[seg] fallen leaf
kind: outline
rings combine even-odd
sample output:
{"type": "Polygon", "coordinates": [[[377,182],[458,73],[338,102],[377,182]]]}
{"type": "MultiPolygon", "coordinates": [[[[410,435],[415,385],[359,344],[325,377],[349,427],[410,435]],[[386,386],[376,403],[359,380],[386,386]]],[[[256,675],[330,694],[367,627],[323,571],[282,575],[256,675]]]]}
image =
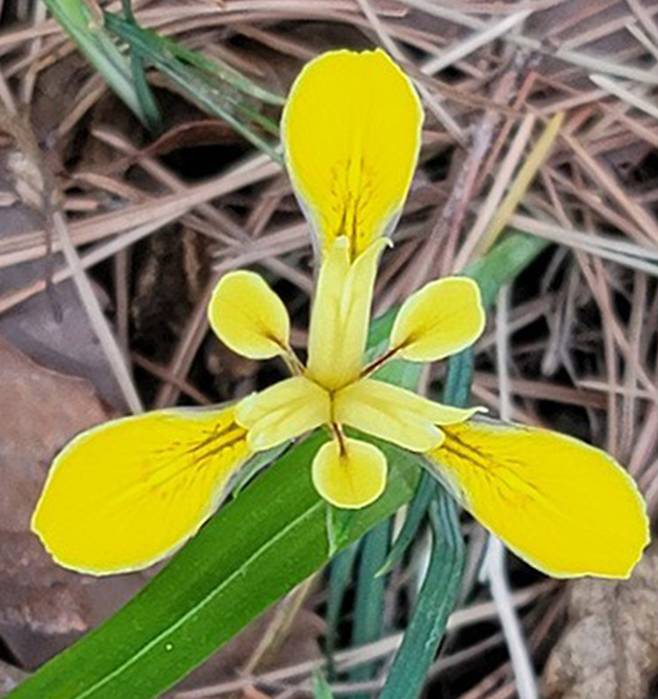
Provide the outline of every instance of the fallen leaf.
{"type": "Polygon", "coordinates": [[[50,462],[59,449],[75,434],[113,416],[87,380],[61,374],[38,365],[17,349],[0,339],[0,473],[0,480],[3,486],[0,490],[0,635],[23,666],[32,669],[69,644],[76,637],[99,622],[135,594],[145,581],[143,575],[123,576],[100,580],[70,572],[56,565],[29,529],[31,514],[42,487],[50,462]]]}
{"type": "Polygon", "coordinates": [[[569,594],[569,622],[563,635],[550,656],[544,672],[544,698],[553,699],[647,699],[651,681],[658,668],[658,544],[654,544],[646,553],[629,580],[617,582],[587,579],[571,583],[569,594]]]}
{"type": "Polygon", "coordinates": [[[17,686],[27,677],[27,674],[16,668],[0,660],[0,697],[3,697],[17,686]]]}
{"type": "MultiPolygon", "coordinates": [[[[45,293],[41,293],[0,315],[0,335],[41,364],[65,373],[88,378],[107,402],[116,407],[123,407],[124,401],[106,357],[89,321],[72,280],[55,285],[52,298],[45,293]],[[61,318],[56,318],[55,305],[61,312],[61,318]]],[[[20,236],[43,224],[42,216],[18,198],[13,205],[2,208],[0,218],[0,239],[4,243],[20,240],[20,236]]],[[[0,296],[28,287],[36,281],[44,279],[48,263],[44,258],[0,269],[0,296]]],[[[11,175],[7,163],[12,151],[0,152],[0,190],[16,192],[18,182],[11,175]]],[[[58,269],[63,263],[61,254],[55,254],[52,260],[52,269],[58,269]]]]}

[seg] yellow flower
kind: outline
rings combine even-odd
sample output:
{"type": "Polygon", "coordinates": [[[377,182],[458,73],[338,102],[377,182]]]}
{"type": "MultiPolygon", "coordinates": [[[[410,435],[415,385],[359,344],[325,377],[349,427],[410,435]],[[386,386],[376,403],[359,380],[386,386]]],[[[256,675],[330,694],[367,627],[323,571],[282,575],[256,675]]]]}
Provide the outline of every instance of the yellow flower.
{"type": "Polygon", "coordinates": [[[377,447],[345,436],[344,427],[354,428],[417,453],[440,447],[445,437],[439,426],[456,424],[470,418],[478,409],[460,409],[434,403],[409,391],[377,380],[371,375],[387,361],[397,358],[426,361],[444,357],[470,345],[482,333],[484,317],[477,285],[468,278],[451,278],[432,283],[410,297],[401,308],[392,330],[390,350],[367,366],[363,364],[377,261],[385,242],[381,237],[350,261],[347,236],[338,236],[326,252],[319,273],[310,326],[307,367],[303,366],[289,346],[289,321],[280,300],[258,275],[244,271],[229,273],[219,282],[209,306],[209,320],[216,334],[232,350],[250,358],[265,358],[281,355],[295,375],[241,401],[236,408],[236,422],[247,431],[246,442],[251,451],[267,450],[323,425],[329,429],[334,439],[320,449],[312,465],[313,480],[322,497],[340,508],[360,508],[379,498],[386,484],[386,459],[377,447]]]}
{"type": "Polygon", "coordinates": [[[366,364],[364,360],[377,265],[406,198],[418,155],[423,114],[417,95],[403,72],[380,50],[372,52],[331,51],[308,64],[294,83],[281,122],[286,161],[295,192],[313,229],[319,262],[305,365],[289,346],[290,322],[283,303],[259,275],[241,269],[223,276],[207,309],[210,324],[217,335],[233,351],[254,359],[282,358],[292,376],[229,407],[208,411],[166,410],[116,421],[87,432],[73,440],[56,459],[33,517],[32,527],[58,562],[74,569],[101,574],[141,568],[171,553],[196,531],[216,507],[230,477],[254,453],[265,451],[323,426],[331,435],[310,464],[315,489],[330,503],[341,508],[361,508],[375,501],[386,487],[387,465],[383,452],[372,443],[346,435],[346,427],[417,453],[481,523],[531,564],[557,577],[591,574],[607,577],[628,577],[649,538],[643,502],[631,478],[611,457],[592,447],[556,433],[483,419],[478,408],[462,409],[443,405],[377,379],[377,370],[394,358],[414,362],[434,362],[469,347],[481,335],[485,320],[478,286],[468,278],[454,277],[431,282],[408,298],[399,309],[385,354],[366,364]]]}

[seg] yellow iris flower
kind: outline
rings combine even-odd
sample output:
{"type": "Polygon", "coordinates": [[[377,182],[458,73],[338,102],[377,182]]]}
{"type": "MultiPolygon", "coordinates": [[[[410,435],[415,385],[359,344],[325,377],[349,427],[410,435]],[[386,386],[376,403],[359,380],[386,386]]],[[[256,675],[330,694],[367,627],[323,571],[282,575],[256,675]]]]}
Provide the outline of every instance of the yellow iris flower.
{"type": "Polygon", "coordinates": [[[383,452],[371,443],[345,435],[347,427],[418,453],[475,517],[529,563],[554,576],[628,577],[648,541],[648,526],[644,503],[628,473],[604,452],[569,437],[539,429],[501,423],[477,416],[478,408],[462,409],[440,404],[377,379],[375,371],[394,358],[419,363],[439,360],[470,346],[481,335],[485,320],[478,287],[471,279],[454,277],[431,282],[408,298],[397,313],[387,352],[367,365],[364,359],[377,266],[407,195],[417,159],[423,114],[417,94],[404,73],[381,51],[332,51],[307,64],[292,87],[282,121],[286,162],[297,197],[313,229],[320,261],[310,323],[307,363],[303,364],[289,346],[290,321],[283,303],[258,274],[240,269],[222,277],[207,309],[211,328],[230,349],[252,359],[283,358],[292,376],[229,407],[205,411],[170,409],[111,422],[79,435],[56,457],[31,524],[56,561],[67,567],[100,575],[138,569],[165,557],[192,536],[216,508],[231,476],[252,456],[324,426],[331,435],[310,464],[314,485],[322,497],[338,508],[361,508],[375,501],[386,487],[387,465],[383,452]]]}

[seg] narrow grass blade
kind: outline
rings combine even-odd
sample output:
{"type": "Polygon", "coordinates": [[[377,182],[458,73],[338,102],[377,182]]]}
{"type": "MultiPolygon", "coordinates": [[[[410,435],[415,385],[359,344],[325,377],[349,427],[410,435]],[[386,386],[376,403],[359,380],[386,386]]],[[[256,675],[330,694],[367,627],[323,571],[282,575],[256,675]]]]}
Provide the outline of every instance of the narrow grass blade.
{"type": "Polygon", "coordinates": [[[280,95],[272,92],[252,81],[227,64],[216,58],[210,58],[201,53],[191,50],[174,40],[159,35],[155,32],[141,27],[136,22],[128,22],[115,14],[107,13],[105,19],[108,27],[128,43],[139,46],[150,60],[164,61],[173,56],[186,64],[193,66],[226,84],[233,87],[238,92],[248,95],[261,102],[277,106],[282,106],[286,100],[280,95]]]}
{"type": "Polygon", "coordinates": [[[379,699],[412,699],[420,695],[428,672],[446,628],[447,621],[456,601],[464,565],[464,550],[455,503],[443,489],[439,488],[439,496],[430,506],[430,516],[433,534],[433,546],[429,567],[416,603],[412,618],[389,672],[386,684],[379,699]]]}
{"type": "Polygon", "coordinates": [[[183,47],[173,40],[158,35],[111,13],[105,13],[105,26],[114,33],[170,79],[177,87],[203,110],[224,120],[246,139],[280,163],[283,159],[275,146],[264,139],[259,133],[260,129],[278,138],[278,125],[249,101],[245,95],[263,102],[279,104],[281,99],[252,83],[235,71],[217,61],[213,61],[183,47]]]}
{"type": "Polygon", "coordinates": [[[468,407],[470,400],[471,386],[473,371],[474,352],[472,348],[468,348],[450,358],[443,393],[443,399],[445,403],[459,407],[468,407]]]}
{"type": "MultiPolygon", "coordinates": [[[[434,543],[429,568],[401,646],[390,671],[381,699],[411,698],[420,695],[428,671],[445,630],[447,619],[457,599],[464,562],[464,549],[459,528],[456,507],[449,495],[428,473],[424,473],[418,485],[401,531],[393,546],[381,572],[389,571],[404,554],[429,510],[434,534],[434,543]]],[[[485,307],[491,307],[500,288],[513,278],[546,247],[546,243],[521,233],[511,233],[484,258],[470,265],[465,272],[480,284],[485,307]]],[[[469,404],[473,370],[473,349],[469,348],[450,358],[442,399],[448,404],[463,407],[469,404]]]]}
{"type": "Polygon", "coordinates": [[[134,83],[129,61],[116,46],[102,26],[102,17],[95,17],[86,3],[81,0],[43,0],[54,18],[70,36],[80,50],[113,90],[143,123],[147,123],[134,83]]]}
{"type": "Polygon", "coordinates": [[[480,287],[485,308],[491,307],[495,301],[500,288],[514,280],[517,275],[548,246],[548,241],[518,231],[512,230],[484,257],[469,265],[464,274],[477,281],[480,287]]]}
{"type": "Polygon", "coordinates": [[[409,547],[413,542],[420,526],[425,519],[430,504],[436,495],[436,482],[428,473],[423,472],[413,499],[409,505],[403,524],[382,567],[377,572],[377,576],[385,575],[393,569],[402,558],[409,547]]]}
{"type": "MultiPolygon", "coordinates": [[[[390,537],[390,521],[384,521],[366,535],[362,544],[358,569],[354,610],[354,616],[351,642],[355,647],[378,640],[383,633],[384,613],[385,579],[376,575],[386,559],[390,537]]],[[[364,681],[372,678],[375,668],[371,663],[357,668],[350,673],[350,680],[355,682],[364,681]]],[[[354,699],[363,696],[359,694],[352,697],[354,699]]]]}
{"type": "MultiPolygon", "coordinates": [[[[138,98],[149,129],[152,132],[157,134],[161,131],[163,122],[161,113],[156,99],[146,77],[145,64],[142,54],[138,48],[135,46],[131,52],[130,63],[136,93],[138,98]]],[[[132,24],[136,23],[132,8],[132,4],[131,0],[122,0],[122,6],[126,17],[132,24]]]]}
{"type": "Polygon", "coordinates": [[[338,637],[338,628],[341,610],[345,596],[351,582],[352,574],[358,550],[358,544],[353,544],[339,552],[330,565],[328,591],[327,609],[325,619],[327,625],[326,638],[326,650],[329,661],[330,669],[332,665],[332,657],[335,650],[338,637]]]}
{"type": "MultiPolygon", "coordinates": [[[[382,568],[378,571],[378,575],[382,575],[390,571],[401,559],[410,545],[415,539],[418,529],[424,521],[430,504],[437,495],[436,479],[425,471],[419,481],[416,492],[407,510],[406,516],[401,529],[382,568]]],[[[443,395],[444,403],[460,407],[468,406],[473,369],[473,348],[469,348],[449,359],[447,375],[443,395]]]]}

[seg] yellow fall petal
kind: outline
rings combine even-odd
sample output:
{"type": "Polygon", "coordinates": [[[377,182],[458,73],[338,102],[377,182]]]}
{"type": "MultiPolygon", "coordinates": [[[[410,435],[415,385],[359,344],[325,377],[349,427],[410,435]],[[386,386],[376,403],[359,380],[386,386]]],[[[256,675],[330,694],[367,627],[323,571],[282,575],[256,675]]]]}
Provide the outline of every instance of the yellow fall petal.
{"type": "Polygon", "coordinates": [[[535,567],[556,578],[590,575],[611,578],[628,578],[649,540],[648,523],[644,503],[630,475],[605,452],[572,438],[545,430],[501,423],[471,421],[444,428],[446,438],[442,445],[429,454],[430,460],[446,480],[460,495],[465,507],[486,527],[503,540],[508,547],[535,567]]]}
{"type": "Polygon", "coordinates": [[[236,415],[238,422],[248,430],[248,446],[255,451],[266,450],[330,421],[331,417],[331,408],[329,394],[317,384],[302,376],[297,376],[280,382],[259,393],[253,394],[242,400],[237,408],[236,415]]]}
{"type": "Polygon", "coordinates": [[[349,262],[348,243],[346,237],[338,237],[332,245],[321,264],[311,316],[308,347],[308,375],[329,389],[337,389],[356,379],[360,374],[366,345],[374,285],[379,258],[383,249],[388,243],[383,239],[375,240],[353,263],[349,262]]]}
{"type": "Polygon", "coordinates": [[[222,342],[235,352],[243,356],[254,359],[267,359],[285,353],[289,345],[290,321],[285,307],[280,299],[270,288],[260,275],[244,270],[240,270],[224,275],[215,288],[208,309],[208,316],[211,327],[222,342]]]}
{"type": "Polygon", "coordinates": [[[452,424],[468,419],[481,408],[461,409],[435,403],[408,390],[373,379],[363,379],[344,388],[337,392],[334,399],[334,416],[337,422],[344,424],[385,440],[412,451],[425,452],[439,445],[443,439],[443,433],[436,425],[452,424]]]}
{"type": "Polygon", "coordinates": [[[171,409],[112,421],[82,433],[69,443],[53,462],[43,491],[32,518],[32,528],[57,563],[81,572],[102,575],[141,569],[171,554],[195,533],[216,508],[227,480],[249,456],[245,430],[235,423],[233,407],[209,411],[171,409]]]}
{"type": "Polygon", "coordinates": [[[322,497],[336,507],[347,509],[356,509],[364,507],[378,499],[385,489],[387,476],[387,463],[384,454],[373,445],[355,439],[345,439],[342,452],[339,443],[334,440],[323,445],[315,456],[312,466],[312,479],[315,487],[322,497]]]}
{"type": "Polygon", "coordinates": [[[356,52],[344,50],[328,52],[308,63],[293,84],[282,116],[282,136],[288,170],[298,198],[319,239],[320,252],[324,255],[337,237],[344,235],[348,237],[350,260],[366,249],[372,241],[392,228],[406,197],[418,156],[423,115],[419,99],[408,78],[384,52],[379,50],[356,52]]]}
{"type": "Polygon", "coordinates": [[[413,361],[435,361],[458,352],[474,343],[482,333],[485,323],[485,315],[478,285],[471,279],[464,277],[449,277],[429,283],[409,297],[403,304],[396,318],[391,334],[390,345],[394,348],[400,348],[397,356],[413,361]]]}

